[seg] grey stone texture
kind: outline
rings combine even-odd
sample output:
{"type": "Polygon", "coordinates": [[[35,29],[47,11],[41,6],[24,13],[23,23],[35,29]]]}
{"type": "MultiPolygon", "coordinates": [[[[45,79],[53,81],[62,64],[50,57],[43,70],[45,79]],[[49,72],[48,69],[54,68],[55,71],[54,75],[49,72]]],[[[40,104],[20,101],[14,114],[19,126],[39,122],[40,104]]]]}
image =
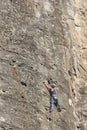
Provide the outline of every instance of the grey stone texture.
{"type": "Polygon", "coordinates": [[[23,0],[0,0],[0,130],[87,130],[87,1],[85,0],[23,0]],[[42,82],[49,80],[56,83],[57,87],[56,89],[61,106],[62,112],[58,113],[55,107],[53,113],[49,113],[50,98],[49,93],[42,82]]]}

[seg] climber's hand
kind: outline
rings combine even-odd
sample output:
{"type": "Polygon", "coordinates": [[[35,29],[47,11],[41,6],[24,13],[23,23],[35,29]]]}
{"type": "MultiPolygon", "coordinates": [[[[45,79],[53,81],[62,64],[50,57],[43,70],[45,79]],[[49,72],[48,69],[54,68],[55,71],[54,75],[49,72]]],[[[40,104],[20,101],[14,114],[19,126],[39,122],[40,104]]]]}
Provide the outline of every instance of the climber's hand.
{"type": "Polygon", "coordinates": [[[44,82],[42,83],[46,85],[49,83],[46,81],[44,82]]]}

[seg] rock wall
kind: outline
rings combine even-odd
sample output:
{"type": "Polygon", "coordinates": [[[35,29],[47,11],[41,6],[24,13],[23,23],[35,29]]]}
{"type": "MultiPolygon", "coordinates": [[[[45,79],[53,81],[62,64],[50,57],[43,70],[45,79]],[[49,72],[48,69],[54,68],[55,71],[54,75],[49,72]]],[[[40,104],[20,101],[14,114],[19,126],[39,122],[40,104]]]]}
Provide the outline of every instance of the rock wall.
{"type": "Polygon", "coordinates": [[[74,64],[76,76],[73,76],[72,85],[73,83],[73,88],[75,91],[75,100],[74,102],[76,122],[77,130],[86,130],[87,128],[87,102],[86,104],[87,100],[87,82],[86,84],[87,78],[87,70],[86,72],[87,68],[87,42],[86,44],[87,39],[86,34],[87,36],[87,26],[86,28],[87,24],[87,1],[85,0],[84,1],[78,0],[79,1],[75,1],[75,15],[74,19],[75,25],[76,41],[76,45],[73,46],[73,51],[75,56],[74,59],[74,64]]]}
{"type": "Polygon", "coordinates": [[[86,80],[87,70],[86,72],[87,64],[87,47],[86,43],[87,39],[86,37],[87,33],[86,31],[87,19],[87,4],[86,0],[81,1],[81,0],[44,0],[0,0],[0,130],[63,130],[86,130],[87,126],[87,85],[86,80]],[[61,104],[62,112],[58,113],[55,107],[53,113],[49,113],[49,94],[43,83],[46,79],[53,80],[57,85],[57,92],[60,103],[61,104]]]}

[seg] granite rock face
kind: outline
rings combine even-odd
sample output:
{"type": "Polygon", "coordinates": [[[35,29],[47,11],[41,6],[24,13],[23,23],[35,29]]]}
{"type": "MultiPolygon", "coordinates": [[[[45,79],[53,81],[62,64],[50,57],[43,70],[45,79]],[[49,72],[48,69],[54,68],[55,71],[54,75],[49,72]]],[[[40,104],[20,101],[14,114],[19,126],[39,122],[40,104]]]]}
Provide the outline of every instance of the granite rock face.
{"type": "Polygon", "coordinates": [[[0,0],[0,130],[86,130],[87,126],[87,70],[87,21],[87,1],[85,0],[82,1],[80,0],[33,0],[0,0]],[[43,83],[45,80],[49,80],[57,84],[57,92],[59,100],[61,105],[62,111],[61,113],[57,112],[56,107],[52,113],[49,113],[49,93],[45,87],[43,83]]]}

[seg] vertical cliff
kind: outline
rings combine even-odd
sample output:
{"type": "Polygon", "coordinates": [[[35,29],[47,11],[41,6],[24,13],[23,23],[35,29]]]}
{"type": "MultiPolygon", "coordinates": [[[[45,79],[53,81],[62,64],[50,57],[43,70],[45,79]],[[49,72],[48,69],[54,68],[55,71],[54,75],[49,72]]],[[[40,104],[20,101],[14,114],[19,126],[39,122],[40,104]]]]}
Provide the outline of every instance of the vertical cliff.
{"type": "Polygon", "coordinates": [[[75,99],[74,99],[75,114],[76,120],[77,130],[86,130],[87,128],[87,82],[86,84],[87,78],[87,42],[86,44],[87,40],[87,1],[85,0],[84,1],[78,0],[79,1],[75,1],[75,14],[74,18],[75,28],[76,40],[74,45],[72,49],[73,49],[74,57],[74,68],[76,76],[73,76],[72,85],[73,83],[73,88],[75,92],[75,99]]]}
{"type": "Polygon", "coordinates": [[[0,130],[63,130],[86,130],[87,126],[87,77],[87,39],[87,28],[86,30],[87,22],[87,4],[86,0],[81,1],[81,0],[32,0],[0,0],[0,130]],[[55,107],[53,113],[49,113],[49,94],[42,82],[47,79],[52,80],[57,84],[57,92],[60,103],[61,104],[62,112],[58,113],[55,107]]]}

